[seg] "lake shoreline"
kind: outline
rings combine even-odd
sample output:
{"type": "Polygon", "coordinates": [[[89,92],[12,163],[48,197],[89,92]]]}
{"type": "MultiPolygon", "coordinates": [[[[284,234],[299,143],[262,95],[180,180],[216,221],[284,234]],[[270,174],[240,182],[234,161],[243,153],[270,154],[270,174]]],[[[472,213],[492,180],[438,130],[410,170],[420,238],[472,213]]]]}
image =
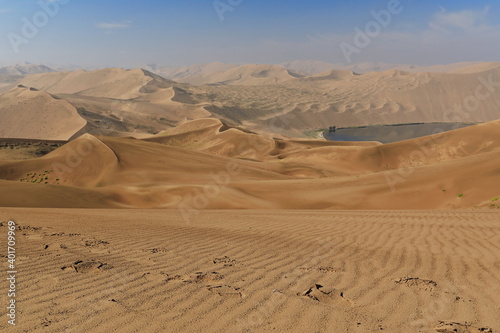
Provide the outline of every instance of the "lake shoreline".
{"type": "Polygon", "coordinates": [[[321,134],[324,139],[328,141],[377,141],[383,143],[388,143],[401,141],[436,134],[479,124],[481,122],[466,122],[462,123],[440,122],[434,122],[430,123],[410,123],[400,124],[376,125],[336,128],[335,132],[328,129],[323,130],[321,134]]]}

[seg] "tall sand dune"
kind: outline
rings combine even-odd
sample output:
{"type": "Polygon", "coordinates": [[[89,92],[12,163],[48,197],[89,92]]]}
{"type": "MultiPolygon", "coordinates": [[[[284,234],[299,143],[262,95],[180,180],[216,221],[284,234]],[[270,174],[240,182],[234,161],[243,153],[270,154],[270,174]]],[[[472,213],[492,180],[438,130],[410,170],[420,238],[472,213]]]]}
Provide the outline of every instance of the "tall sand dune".
{"type": "Polygon", "coordinates": [[[299,75],[289,71],[285,67],[277,65],[243,65],[225,70],[220,72],[211,73],[200,77],[190,77],[177,79],[178,82],[182,82],[199,85],[204,84],[229,85],[263,85],[281,83],[298,77],[299,75]]]}
{"type": "Polygon", "coordinates": [[[498,92],[500,81],[500,68],[494,64],[478,64],[458,72],[442,73],[419,72],[415,73],[393,69],[388,71],[359,74],[344,70],[334,70],[307,77],[297,77],[276,84],[253,83],[244,87],[236,85],[200,86],[192,94],[194,101],[210,103],[204,108],[216,116],[232,124],[254,130],[261,130],[291,136],[303,136],[305,131],[333,126],[342,127],[388,124],[423,123],[435,122],[456,123],[485,122],[498,119],[500,104],[498,92]]]}
{"type": "Polygon", "coordinates": [[[172,85],[168,81],[154,74],[141,69],[126,70],[119,68],[110,68],[101,70],[91,71],[59,72],[30,75],[20,81],[21,84],[51,93],[57,93],[76,94],[97,97],[103,97],[121,99],[131,99],[139,97],[148,92],[156,91],[158,87],[166,88],[172,85]]]}
{"type": "Polygon", "coordinates": [[[22,86],[20,86],[0,96],[0,138],[26,138],[56,140],[64,140],[68,139],[85,126],[87,122],[78,114],[76,109],[72,105],[65,101],[57,99],[45,92],[39,91],[22,86]]]}
{"type": "MultiPolygon", "coordinates": [[[[367,143],[348,144],[315,140],[289,140],[262,136],[248,131],[226,125],[215,119],[190,121],[169,133],[144,139],[97,137],[85,135],[39,159],[0,162],[0,178],[9,182],[9,191],[0,194],[0,206],[20,206],[79,207],[78,203],[59,203],[60,197],[56,196],[39,201],[40,188],[46,187],[48,191],[83,191],[87,194],[96,188],[96,207],[102,207],[101,194],[107,193],[109,207],[166,208],[185,210],[187,214],[203,209],[253,208],[308,209],[435,209],[485,207],[497,207],[495,198],[499,196],[498,175],[500,162],[499,131],[500,121],[464,128],[431,136],[389,144],[367,143]],[[14,197],[23,199],[15,202],[14,197]]],[[[89,205],[90,197],[86,195],[85,205],[89,205]]]]}
{"type": "MultiPolygon", "coordinates": [[[[498,119],[500,72],[499,63],[479,63],[463,67],[459,70],[439,73],[423,72],[416,73],[397,69],[361,74],[348,70],[333,70],[306,77],[296,74],[281,66],[271,65],[248,65],[233,67],[220,72],[213,72],[201,77],[192,77],[194,85],[170,81],[143,69],[124,70],[115,68],[95,71],[59,72],[29,75],[20,81],[23,85],[47,92],[74,105],[89,124],[80,134],[89,133],[94,135],[143,137],[160,132],[187,121],[204,117],[214,117],[234,126],[240,126],[256,132],[266,132],[295,137],[304,137],[308,131],[336,126],[340,127],[433,122],[462,123],[486,122],[498,119]]],[[[4,89],[10,87],[6,82],[4,89]]]]}

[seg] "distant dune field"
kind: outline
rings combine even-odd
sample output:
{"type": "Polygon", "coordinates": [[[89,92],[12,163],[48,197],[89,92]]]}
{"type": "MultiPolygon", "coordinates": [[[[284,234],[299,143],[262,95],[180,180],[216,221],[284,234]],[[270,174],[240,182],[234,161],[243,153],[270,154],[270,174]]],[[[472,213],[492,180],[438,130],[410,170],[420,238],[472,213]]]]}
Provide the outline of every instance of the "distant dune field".
{"type": "MultiPolygon", "coordinates": [[[[177,81],[169,80],[144,69],[127,70],[114,68],[93,71],[47,72],[20,75],[17,84],[49,95],[56,100],[70,104],[82,119],[76,122],[73,115],[59,115],[55,109],[48,117],[57,117],[59,123],[71,124],[63,134],[49,127],[45,121],[38,121],[35,116],[21,115],[25,122],[33,122],[21,131],[15,130],[24,138],[65,139],[88,133],[93,135],[146,137],[191,120],[210,117],[219,119],[231,125],[290,137],[306,137],[307,132],[335,126],[340,127],[391,124],[442,122],[487,122],[499,119],[500,100],[498,92],[500,81],[500,63],[457,64],[425,68],[405,67],[378,72],[359,73],[348,69],[334,69],[318,74],[304,75],[279,65],[225,65],[216,63],[168,72],[177,81]]],[[[15,105],[23,105],[31,96],[16,93],[15,78],[10,75],[0,86],[0,90],[7,90],[0,98],[1,109],[6,118],[17,113],[15,105]]],[[[1,122],[0,137],[9,137],[14,130],[9,122],[1,122]]],[[[31,115],[34,111],[27,105],[22,111],[31,115]]]]}

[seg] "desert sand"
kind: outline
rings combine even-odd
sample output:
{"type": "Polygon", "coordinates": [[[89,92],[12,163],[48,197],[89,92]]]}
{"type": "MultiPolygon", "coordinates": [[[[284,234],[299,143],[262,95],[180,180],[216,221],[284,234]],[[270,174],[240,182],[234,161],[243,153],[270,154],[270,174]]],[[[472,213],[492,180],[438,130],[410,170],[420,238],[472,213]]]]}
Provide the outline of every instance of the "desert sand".
{"type": "MultiPolygon", "coordinates": [[[[18,113],[12,105],[22,105],[22,110],[28,114],[36,114],[40,111],[28,102],[34,98],[18,91],[24,87],[32,93],[45,94],[47,99],[53,99],[65,109],[71,108],[73,116],[63,117],[47,112],[31,118],[32,124],[16,135],[29,139],[49,139],[74,138],[86,133],[93,135],[147,137],[192,120],[210,117],[219,119],[233,126],[291,137],[306,137],[308,131],[328,128],[334,125],[338,127],[437,122],[486,122],[498,119],[500,72],[500,63],[479,63],[448,66],[446,72],[431,69],[437,72],[413,72],[395,69],[361,74],[350,70],[330,70],[323,73],[306,76],[298,74],[278,65],[243,65],[227,69],[216,64],[212,67],[191,69],[199,76],[175,77],[179,82],[169,80],[143,69],[128,70],[113,68],[91,71],[57,72],[42,73],[23,76],[17,83],[23,87],[15,87],[9,79],[0,89],[7,90],[1,97],[9,102],[0,106],[1,116],[8,120],[18,113]],[[55,116],[64,124],[65,131],[56,128],[55,116]]],[[[0,123],[0,137],[8,137],[14,133],[9,121],[0,123]]]]}
{"type": "Polygon", "coordinates": [[[0,96],[0,115],[2,122],[0,129],[0,138],[22,138],[39,139],[66,140],[72,137],[76,131],[77,132],[84,127],[87,123],[78,113],[75,107],[68,102],[56,99],[46,92],[40,91],[22,86],[19,86],[0,96]]]}
{"type": "Polygon", "coordinates": [[[187,223],[177,211],[153,210],[1,209],[2,219],[14,218],[18,224],[19,310],[17,331],[22,332],[312,332],[496,332],[500,330],[499,307],[499,213],[495,211],[341,211],[337,212],[273,210],[258,211],[202,211],[187,223]]]}
{"type": "Polygon", "coordinates": [[[498,185],[500,129],[500,120],[421,138],[387,144],[372,142],[328,142],[323,140],[285,139],[255,133],[227,125],[216,119],[202,119],[192,121],[166,132],[145,139],[101,137],[86,134],[49,153],[41,158],[0,161],[0,183],[4,189],[0,194],[0,207],[105,208],[162,208],[179,209],[187,216],[201,209],[423,209],[496,208],[500,194],[498,185]]]}
{"type": "Polygon", "coordinates": [[[467,333],[500,331],[500,262],[498,258],[500,239],[500,121],[497,112],[500,102],[495,85],[485,86],[482,80],[500,81],[499,63],[450,66],[448,72],[437,73],[394,70],[360,75],[348,70],[333,70],[309,76],[297,75],[283,67],[262,65],[232,66],[216,73],[200,67],[197,73],[206,74],[198,86],[172,81],[142,69],[39,73],[25,76],[0,97],[0,233],[6,236],[8,220],[16,221],[17,253],[18,324],[13,330],[21,332],[392,332],[467,333]],[[330,142],[320,138],[306,138],[306,132],[337,125],[366,125],[412,121],[485,122],[480,124],[443,133],[387,144],[376,142],[330,142]],[[481,99],[471,112],[469,96],[477,96],[479,86],[481,99]],[[450,108],[463,101],[462,109],[449,113],[450,108]]]}

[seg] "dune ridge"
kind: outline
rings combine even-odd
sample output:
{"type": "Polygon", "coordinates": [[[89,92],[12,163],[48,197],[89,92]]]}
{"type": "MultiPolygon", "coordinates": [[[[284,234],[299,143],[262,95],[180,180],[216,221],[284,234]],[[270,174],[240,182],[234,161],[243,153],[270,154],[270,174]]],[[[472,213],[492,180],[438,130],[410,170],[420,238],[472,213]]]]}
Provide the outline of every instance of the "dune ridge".
{"type": "Polygon", "coordinates": [[[61,201],[60,192],[82,193],[87,199],[81,205],[92,207],[92,194],[95,190],[95,207],[163,208],[182,209],[189,215],[201,209],[271,209],[449,209],[497,206],[493,199],[498,196],[499,135],[500,121],[491,122],[426,137],[383,145],[378,143],[343,143],[309,140],[274,138],[227,125],[215,119],[201,119],[186,123],[167,133],[143,139],[98,137],[87,134],[38,159],[0,162],[0,178],[10,191],[0,194],[0,206],[43,207],[80,207],[78,200],[61,201]],[[40,175],[45,172],[51,172],[43,182],[31,182],[34,173],[40,175]],[[44,188],[51,196],[40,201],[39,194],[44,188]]]}
{"type": "MultiPolygon", "coordinates": [[[[122,99],[132,99],[142,96],[148,88],[148,83],[154,81],[160,77],[154,74],[141,69],[126,70],[119,68],[110,68],[106,69],[93,71],[57,72],[38,74],[34,74],[24,78],[20,82],[20,84],[53,93],[77,94],[95,97],[102,97],[122,99]]],[[[162,79],[165,84],[165,88],[168,87],[168,80],[162,79]]]]}
{"type": "MultiPolygon", "coordinates": [[[[454,64],[441,73],[419,72],[399,68],[360,75],[357,71],[332,69],[323,63],[289,63],[295,68],[327,68],[322,73],[306,76],[281,66],[216,64],[186,68],[174,74],[192,80],[195,85],[170,81],[144,69],[44,73],[26,76],[21,83],[0,97],[0,137],[21,136],[0,140],[0,234],[7,235],[7,221],[15,220],[18,315],[17,330],[25,332],[316,332],[367,332],[491,333],[500,331],[500,262],[497,255],[500,248],[500,120],[495,120],[500,101],[495,93],[500,72],[498,63],[454,64]],[[420,138],[386,144],[375,142],[334,142],[303,137],[328,126],[440,121],[450,122],[476,121],[485,123],[420,138]]],[[[1,293],[0,302],[7,303],[7,293],[1,293]]]]}
{"type": "Polygon", "coordinates": [[[23,86],[19,86],[1,96],[0,103],[0,137],[3,138],[28,138],[39,139],[66,140],[73,136],[76,132],[83,128],[87,123],[83,118],[79,116],[76,109],[69,103],[65,101],[57,99],[45,92],[34,89],[29,89],[23,86]]]}
{"type": "MultiPolygon", "coordinates": [[[[85,133],[107,136],[133,136],[139,138],[154,135],[188,121],[203,118],[217,118],[233,126],[241,127],[259,133],[266,132],[289,137],[307,137],[308,132],[333,126],[341,127],[434,122],[457,123],[486,122],[498,119],[499,99],[497,92],[500,79],[500,68],[497,63],[480,63],[449,67],[461,69],[444,72],[413,72],[402,69],[390,69],[385,71],[360,74],[351,70],[332,70],[309,76],[297,74],[282,66],[272,65],[245,65],[227,68],[213,64],[222,71],[207,70],[207,76],[192,76],[192,84],[175,82],[143,69],[128,70],[113,68],[94,71],[56,72],[33,74],[22,78],[18,83],[26,87],[46,92],[58,99],[73,105],[88,124],[82,129],[74,132],[74,137],[85,133]]],[[[43,128],[33,128],[32,132],[24,131],[23,138],[35,138],[43,128]]],[[[9,89],[14,79],[9,79],[2,89],[9,89]]],[[[24,103],[25,96],[17,96],[15,103],[24,103]]],[[[205,73],[202,67],[193,70],[205,73]]],[[[12,100],[14,94],[6,92],[12,100]]]]}

